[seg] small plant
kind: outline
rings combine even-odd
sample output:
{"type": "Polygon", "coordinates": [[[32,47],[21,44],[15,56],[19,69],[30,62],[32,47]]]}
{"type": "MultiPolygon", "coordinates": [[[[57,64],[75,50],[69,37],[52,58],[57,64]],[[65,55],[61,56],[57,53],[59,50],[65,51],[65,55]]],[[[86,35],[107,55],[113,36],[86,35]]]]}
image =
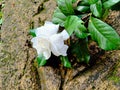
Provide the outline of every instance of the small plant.
{"type": "Polygon", "coordinates": [[[92,40],[96,42],[101,49],[106,50],[112,50],[119,49],[120,45],[120,38],[113,28],[104,22],[108,14],[110,9],[116,4],[120,2],[120,0],[57,0],[57,2],[58,6],[54,12],[52,22],[54,23],[50,23],[49,26],[46,27],[45,25],[41,27],[30,31],[31,35],[35,36],[33,37],[41,39],[40,38],[44,39],[43,41],[39,40],[33,42],[33,40],[32,38],[33,46],[37,51],[38,55],[37,59],[39,67],[45,65],[47,59],[50,59],[45,57],[47,56],[45,55],[51,55],[51,51],[55,56],[59,56],[64,66],[70,68],[71,66],[71,64],[69,60],[70,59],[66,52],[69,45],[70,51],[69,49],[69,51],[70,55],[74,55],[79,62],[84,62],[89,63],[90,57],[88,49],[88,44],[89,40],[92,40]],[[65,29],[62,32],[58,33],[58,30],[58,26],[59,26],[65,29]],[[63,43],[64,39],[65,40],[69,41],[69,44],[68,46],[63,43]],[[54,24],[58,25],[57,28],[56,29],[54,24]],[[48,35],[51,31],[51,34],[50,36],[48,35]],[[54,36],[54,38],[50,39],[50,38],[54,36]],[[44,41],[48,40],[47,43],[44,41]],[[57,31],[57,32],[53,33],[55,31],[57,31]],[[42,48],[37,48],[38,47],[41,47],[42,48]],[[35,44],[37,47],[34,46],[35,44]],[[56,37],[54,35],[55,33],[56,37]],[[49,31],[44,31],[47,30],[49,31]],[[47,52],[45,51],[48,50],[47,52]]]}

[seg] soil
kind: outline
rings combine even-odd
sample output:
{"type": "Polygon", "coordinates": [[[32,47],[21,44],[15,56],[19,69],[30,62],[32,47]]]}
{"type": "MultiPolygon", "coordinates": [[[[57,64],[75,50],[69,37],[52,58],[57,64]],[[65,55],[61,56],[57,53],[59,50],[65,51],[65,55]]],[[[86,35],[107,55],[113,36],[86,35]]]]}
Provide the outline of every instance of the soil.
{"type": "MultiPolygon", "coordinates": [[[[35,59],[36,55],[36,51],[32,48],[31,43],[30,41],[32,37],[29,34],[29,30],[40,26],[43,25],[44,21],[49,20],[47,21],[51,20],[53,12],[56,7],[56,1],[54,0],[5,0],[5,7],[3,8],[4,18],[3,16],[4,21],[1,28],[1,35],[0,54],[0,90],[120,90],[120,50],[109,51],[104,51],[98,48],[96,44],[94,42],[90,44],[91,60],[92,61],[90,65],[81,64],[81,63],[74,66],[73,68],[69,69],[63,67],[57,59],[53,56],[53,59],[49,60],[47,65],[43,67],[37,67],[35,59]],[[55,63],[55,62],[59,64],[55,64],[55,63]]],[[[120,36],[120,11],[111,11],[110,15],[109,16],[106,21],[107,22],[114,27],[119,34],[120,36]]]]}

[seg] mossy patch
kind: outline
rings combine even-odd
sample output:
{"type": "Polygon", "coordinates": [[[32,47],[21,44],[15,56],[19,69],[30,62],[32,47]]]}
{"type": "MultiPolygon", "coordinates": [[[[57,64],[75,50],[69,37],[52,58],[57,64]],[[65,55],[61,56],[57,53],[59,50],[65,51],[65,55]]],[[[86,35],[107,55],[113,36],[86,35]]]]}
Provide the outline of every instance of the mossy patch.
{"type": "Polygon", "coordinates": [[[114,82],[116,84],[120,84],[120,71],[119,73],[120,67],[120,60],[117,62],[119,62],[114,68],[113,72],[109,75],[108,76],[108,80],[110,80],[114,82]]]}

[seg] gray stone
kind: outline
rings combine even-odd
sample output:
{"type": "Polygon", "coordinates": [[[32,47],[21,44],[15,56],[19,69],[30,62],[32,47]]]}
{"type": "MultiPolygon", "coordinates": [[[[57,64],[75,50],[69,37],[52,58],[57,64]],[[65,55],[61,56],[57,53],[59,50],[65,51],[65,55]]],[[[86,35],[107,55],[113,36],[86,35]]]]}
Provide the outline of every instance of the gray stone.
{"type": "MultiPolygon", "coordinates": [[[[36,51],[31,47],[31,43],[30,41],[32,37],[29,34],[29,30],[33,28],[36,28],[42,25],[43,25],[44,21],[49,20],[51,20],[53,12],[56,6],[56,1],[54,0],[5,0],[5,6],[3,10],[4,14],[4,21],[2,27],[1,35],[1,39],[2,43],[0,45],[0,90],[120,90],[120,82],[114,83],[114,80],[109,80],[109,78],[115,70],[117,71],[116,76],[120,77],[120,61],[119,63],[120,57],[120,50],[113,51],[107,52],[102,56],[98,58],[94,65],[90,66],[80,65],[77,66],[79,67],[74,67],[71,69],[67,69],[62,66],[54,67],[50,66],[50,65],[38,68],[36,64],[35,58],[36,56],[36,51]]],[[[118,11],[111,11],[110,15],[106,21],[110,24],[115,28],[116,28],[118,33],[120,34],[120,12],[118,11]]]]}

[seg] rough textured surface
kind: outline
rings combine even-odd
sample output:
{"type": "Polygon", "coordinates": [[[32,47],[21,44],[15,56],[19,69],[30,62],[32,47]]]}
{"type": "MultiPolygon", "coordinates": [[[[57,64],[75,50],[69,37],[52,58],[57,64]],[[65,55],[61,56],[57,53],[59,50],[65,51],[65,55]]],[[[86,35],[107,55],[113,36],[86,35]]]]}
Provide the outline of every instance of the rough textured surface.
{"type": "Polygon", "coordinates": [[[30,37],[28,33],[30,28],[34,28],[40,26],[43,22],[45,20],[50,18],[55,7],[55,1],[51,0],[16,0],[6,0],[5,3],[5,8],[3,9],[4,15],[4,20],[2,28],[2,36],[1,34],[2,42],[2,46],[0,54],[0,81],[2,81],[0,87],[4,90],[39,90],[41,87],[38,74],[37,69],[34,65],[33,62],[35,58],[35,51],[31,48],[30,41],[30,37]]]}
{"type": "MultiPolygon", "coordinates": [[[[106,52],[103,56],[98,59],[96,63],[92,66],[79,65],[78,67],[74,67],[73,69],[67,69],[60,66],[61,67],[55,67],[47,66],[38,68],[35,63],[36,52],[35,51],[31,46],[31,45],[30,41],[31,37],[28,33],[30,28],[35,28],[42,25],[43,24],[45,20],[51,20],[52,14],[56,6],[55,0],[5,0],[5,8],[3,9],[4,13],[4,22],[2,26],[2,30],[1,34],[2,44],[0,44],[0,90],[120,90],[120,80],[119,82],[120,76],[120,50],[110,52],[106,52]]],[[[113,25],[114,28],[116,28],[120,35],[120,12],[118,11],[113,11],[108,18],[107,21],[109,24],[113,25]]]]}
{"type": "MultiPolygon", "coordinates": [[[[105,85],[102,83],[106,82],[108,83],[110,82],[107,82],[106,77],[113,69],[113,65],[114,66],[120,61],[116,61],[120,58],[120,55],[118,54],[114,54],[114,56],[112,52],[112,54],[108,53],[106,53],[106,56],[102,58],[101,57],[99,61],[99,58],[98,61],[95,66],[89,67],[87,68],[83,71],[78,72],[78,75],[74,76],[74,78],[73,78],[69,81],[67,83],[64,87],[64,90],[74,90],[72,89],[79,90],[89,90],[101,88],[105,87],[104,88],[106,89],[102,89],[100,90],[105,90],[110,87],[107,84],[105,85]],[[110,55],[111,55],[111,57],[107,57],[110,55]],[[101,60],[103,61],[100,61],[101,60]]],[[[116,53],[120,53],[120,51],[116,51],[118,52],[113,52],[116,53]]],[[[115,89],[110,89],[113,90],[115,89]]]]}

